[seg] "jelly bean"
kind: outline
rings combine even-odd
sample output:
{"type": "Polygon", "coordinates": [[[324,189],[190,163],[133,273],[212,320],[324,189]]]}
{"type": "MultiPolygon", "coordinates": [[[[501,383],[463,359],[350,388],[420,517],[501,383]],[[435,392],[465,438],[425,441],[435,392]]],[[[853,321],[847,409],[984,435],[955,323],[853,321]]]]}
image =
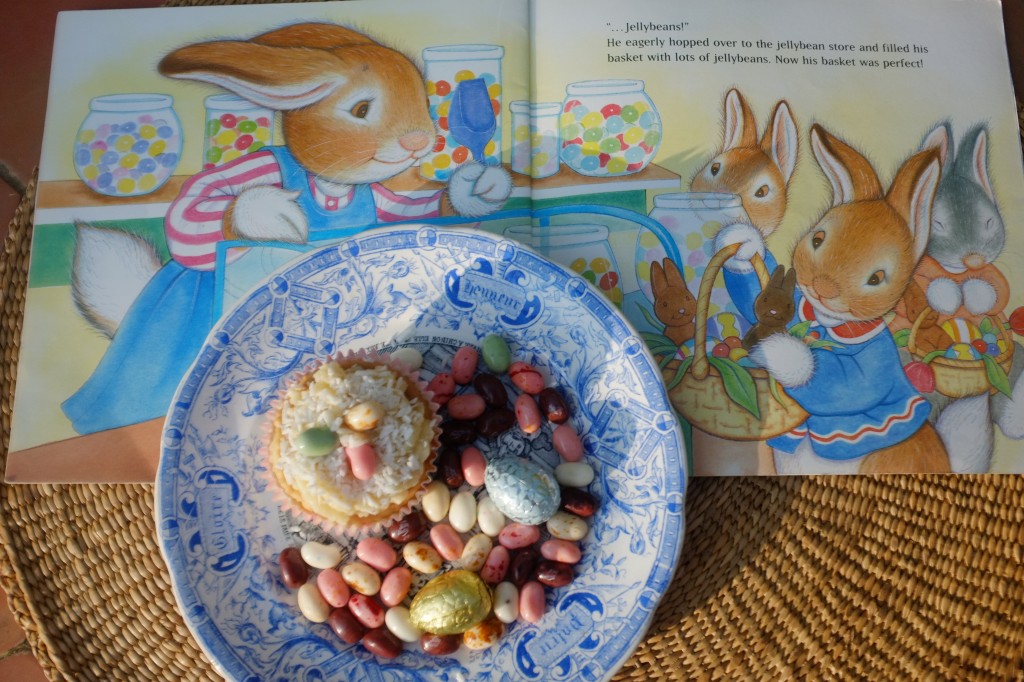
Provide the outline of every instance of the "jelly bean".
{"type": "Polygon", "coordinates": [[[582,556],[581,551],[577,545],[569,541],[557,539],[550,539],[540,545],[540,550],[541,554],[545,559],[566,564],[575,564],[579,562],[582,556]]]}
{"type": "Polygon", "coordinates": [[[404,642],[419,642],[422,632],[412,624],[409,617],[409,610],[405,607],[399,606],[395,606],[388,609],[385,613],[385,625],[396,637],[404,642]]]}
{"type": "Polygon", "coordinates": [[[437,463],[437,477],[445,482],[449,488],[456,489],[460,487],[465,480],[463,470],[460,453],[452,446],[444,446],[438,456],[437,463]]]}
{"type": "Polygon", "coordinates": [[[519,591],[519,612],[525,622],[536,623],[540,621],[546,608],[546,602],[544,588],[541,583],[534,581],[530,581],[523,584],[519,591]]]}
{"type": "Polygon", "coordinates": [[[519,615],[519,591],[517,587],[511,583],[503,581],[497,584],[494,590],[493,604],[492,608],[495,616],[504,623],[509,624],[515,622],[519,615]]]}
{"type": "Polygon", "coordinates": [[[283,583],[289,588],[296,589],[305,583],[308,579],[308,568],[302,557],[299,549],[295,547],[288,547],[279,554],[279,566],[283,583]]]}
{"type": "Polygon", "coordinates": [[[559,483],[565,486],[582,488],[588,486],[594,479],[595,473],[592,467],[588,463],[577,461],[569,461],[559,464],[555,469],[555,476],[559,483]]]}
{"type": "Polygon", "coordinates": [[[455,530],[450,525],[443,523],[438,523],[430,529],[429,535],[433,545],[442,558],[448,561],[455,561],[461,557],[464,547],[464,542],[455,530]]]}
{"type": "Polygon", "coordinates": [[[347,606],[355,618],[366,627],[370,629],[381,627],[384,623],[384,609],[377,600],[370,596],[358,593],[351,596],[347,606]]]}
{"type": "Polygon", "coordinates": [[[321,457],[331,453],[337,448],[339,442],[338,436],[333,430],[326,427],[311,427],[298,434],[295,443],[299,453],[308,457],[321,457]]]}
{"type": "Polygon", "coordinates": [[[359,444],[345,447],[344,451],[349,464],[350,470],[355,478],[362,481],[366,481],[371,478],[376,469],[378,460],[376,450],[372,442],[365,442],[359,444]]]}
{"type": "Polygon", "coordinates": [[[481,451],[477,448],[472,446],[468,446],[462,452],[460,456],[460,466],[463,476],[464,481],[470,485],[476,487],[483,485],[487,461],[481,451]]]}
{"type": "Polygon", "coordinates": [[[423,356],[419,351],[411,347],[403,347],[395,351],[390,354],[390,359],[396,363],[404,367],[411,372],[417,371],[422,367],[423,361],[423,356]]]}
{"type": "Polygon", "coordinates": [[[494,374],[483,373],[476,376],[473,380],[473,386],[476,391],[490,406],[497,407],[506,407],[508,400],[507,390],[501,380],[494,374]]]}
{"type": "Polygon", "coordinates": [[[504,408],[496,408],[485,412],[477,419],[475,424],[476,430],[481,436],[491,439],[495,438],[508,430],[512,425],[516,423],[516,417],[514,411],[504,408]]]}
{"type": "Polygon", "coordinates": [[[455,388],[455,382],[451,374],[445,372],[441,372],[434,376],[427,384],[426,389],[432,396],[433,401],[440,405],[444,405],[451,399],[454,394],[455,388]]]}
{"type": "Polygon", "coordinates": [[[436,523],[442,521],[448,514],[451,498],[451,494],[447,485],[442,481],[435,480],[428,485],[425,493],[421,501],[422,510],[429,521],[436,523]]]}
{"type": "Polygon", "coordinates": [[[438,656],[448,655],[454,653],[460,648],[462,640],[462,636],[457,634],[449,635],[441,635],[430,633],[425,633],[421,636],[420,643],[420,649],[425,653],[429,655],[438,656]]]}
{"type": "Polygon", "coordinates": [[[356,431],[368,431],[376,428],[384,414],[384,407],[379,403],[372,400],[368,400],[359,403],[348,409],[344,415],[344,422],[350,428],[356,431]]]}
{"type": "Polygon", "coordinates": [[[415,539],[421,535],[427,526],[427,519],[420,510],[414,510],[409,514],[391,524],[388,529],[388,535],[392,541],[403,544],[415,539]]]}
{"type": "Polygon", "coordinates": [[[451,398],[447,404],[448,413],[452,419],[463,421],[473,420],[482,415],[486,408],[486,403],[482,397],[476,394],[462,394],[451,398]]]}
{"type": "Polygon", "coordinates": [[[525,362],[518,361],[511,364],[508,369],[509,375],[514,385],[518,388],[526,393],[534,395],[539,394],[544,388],[544,379],[540,372],[533,366],[525,362]]]}
{"type": "Polygon", "coordinates": [[[488,554],[480,571],[480,576],[487,584],[496,584],[503,581],[509,569],[511,562],[511,557],[508,549],[499,544],[492,547],[488,554]]]}
{"type": "Polygon", "coordinates": [[[581,440],[570,424],[562,424],[555,428],[552,434],[552,443],[556,451],[565,462],[576,463],[583,459],[584,453],[584,448],[581,440]]]}
{"type": "Polygon", "coordinates": [[[477,522],[477,504],[474,495],[469,491],[461,491],[452,498],[449,508],[448,517],[449,522],[454,530],[460,533],[465,533],[471,530],[477,522]]]}
{"type": "Polygon", "coordinates": [[[497,643],[504,634],[505,630],[504,623],[495,617],[491,616],[466,630],[463,634],[463,642],[469,650],[482,650],[490,647],[497,643]]]}
{"type": "Polygon", "coordinates": [[[393,659],[398,657],[404,649],[403,642],[385,627],[381,626],[370,630],[365,634],[362,640],[362,645],[371,653],[380,658],[387,659],[393,659]]]}
{"type": "Polygon", "coordinates": [[[443,564],[443,560],[436,550],[430,545],[424,542],[416,540],[408,543],[403,547],[403,558],[410,567],[420,573],[427,574],[433,573],[439,570],[443,564]]]}
{"type": "Polygon", "coordinates": [[[376,537],[366,537],[356,545],[356,555],[360,560],[381,573],[385,573],[395,566],[397,559],[397,555],[394,549],[386,542],[376,537]]]}
{"type": "Polygon", "coordinates": [[[381,586],[381,579],[379,574],[372,568],[361,561],[354,561],[343,566],[341,570],[341,574],[345,581],[351,588],[361,595],[368,596],[376,595],[379,591],[381,586]]]}
{"type": "Polygon", "coordinates": [[[533,572],[540,558],[539,551],[533,547],[528,547],[518,551],[511,561],[508,572],[508,578],[510,582],[521,588],[525,582],[532,579],[533,572]]]}
{"type": "Polygon", "coordinates": [[[479,358],[478,351],[471,346],[462,346],[456,352],[452,360],[451,373],[456,384],[463,385],[469,384],[475,374],[479,358]]]}
{"type": "Polygon", "coordinates": [[[589,528],[586,522],[581,518],[575,515],[563,511],[559,511],[552,516],[547,522],[547,529],[552,536],[558,539],[573,541],[580,541],[588,534],[589,528]]]}
{"type": "Polygon", "coordinates": [[[528,525],[514,522],[505,526],[498,535],[498,540],[501,545],[509,549],[520,549],[530,546],[539,540],[540,536],[540,530],[538,526],[534,525],[528,525]]]}
{"type": "Polygon", "coordinates": [[[589,493],[578,488],[571,487],[561,488],[561,508],[566,511],[581,517],[590,517],[595,513],[597,505],[596,499],[589,493]]]}
{"type": "Polygon", "coordinates": [[[536,433],[541,427],[543,420],[535,399],[529,393],[523,393],[517,397],[514,406],[515,413],[520,429],[528,435],[536,433]]]}
{"type": "Polygon", "coordinates": [[[395,567],[390,570],[384,578],[382,582],[379,594],[381,601],[387,606],[392,607],[401,603],[408,595],[412,580],[412,575],[410,569],[403,567],[395,567]]]}
{"type": "Polygon", "coordinates": [[[300,611],[305,618],[315,623],[321,623],[326,622],[331,611],[331,606],[325,601],[316,585],[312,583],[306,583],[299,588],[297,595],[297,603],[300,611]]]}
{"type": "Polygon", "coordinates": [[[481,353],[484,363],[491,372],[503,373],[509,370],[511,359],[511,352],[504,338],[499,335],[493,334],[489,334],[483,340],[481,348],[481,353]]]}
{"type": "Polygon", "coordinates": [[[548,420],[553,423],[561,424],[568,420],[570,415],[568,405],[565,400],[556,388],[552,387],[547,387],[542,390],[538,396],[538,403],[541,411],[548,420]]]}
{"type": "Polygon", "coordinates": [[[442,423],[440,440],[443,444],[450,445],[463,445],[471,443],[477,438],[477,428],[474,422],[469,422],[454,420],[449,420],[442,423]]]}
{"type": "Polygon", "coordinates": [[[305,563],[314,568],[322,569],[333,568],[337,566],[343,559],[342,549],[334,545],[328,545],[313,541],[307,541],[302,546],[300,550],[301,556],[305,563]]]}
{"type": "Polygon", "coordinates": [[[338,571],[334,569],[324,569],[317,575],[316,582],[321,595],[328,604],[335,608],[345,606],[349,600],[350,594],[349,586],[338,571]]]}
{"type": "Polygon", "coordinates": [[[483,496],[478,500],[477,507],[477,522],[483,532],[491,537],[497,537],[506,524],[506,519],[504,515],[496,506],[489,496],[483,496]]]}
{"type": "Polygon", "coordinates": [[[473,536],[466,542],[459,560],[459,565],[462,569],[478,572],[481,570],[492,548],[492,542],[490,537],[485,534],[481,533],[473,536]]]}
{"type": "Polygon", "coordinates": [[[348,644],[354,644],[360,641],[367,631],[366,627],[358,621],[348,608],[346,606],[333,609],[328,618],[328,624],[338,637],[344,642],[348,644]]]}

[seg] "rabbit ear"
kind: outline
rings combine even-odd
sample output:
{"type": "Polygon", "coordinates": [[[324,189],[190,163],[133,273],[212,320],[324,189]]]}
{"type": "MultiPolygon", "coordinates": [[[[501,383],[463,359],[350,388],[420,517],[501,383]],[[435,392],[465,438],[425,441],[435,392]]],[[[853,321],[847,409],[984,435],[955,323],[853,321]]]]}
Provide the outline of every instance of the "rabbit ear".
{"type": "Polygon", "coordinates": [[[769,286],[773,288],[777,288],[782,286],[785,275],[785,267],[781,264],[776,266],[775,270],[771,273],[769,281],[769,286]]]}
{"type": "Polygon", "coordinates": [[[730,89],[726,96],[724,105],[725,113],[725,130],[723,151],[739,147],[748,147],[756,145],[756,127],[752,111],[747,104],[737,89],[730,89]]]}
{"type": "Polygon", "coordinates": [[[897,173],[886,197],[886,202],[905,219],[913,237],[915,261],[923,255],[930,233],[932,207],[941,172],[938,154],[935,150],[931,149],[916,154],[906,161],[897,173]]]}
{"type": "Polygon", "coordinates": [[[947,122],[942,122],[935,127],[925,138],[920,145],[919,151],[924,151],[928,149],[934,149],[939,153],[940,163],[945,171],[947,164],[951,159],[950,155],[951,137],[951,125],[947,122]]]}
{"type": "Polygon", "coordinates": [[[994,203],[996,200],[989,176],[987,165],[987,132],[983,129],[978,132],[972,153],[971,175],[973,180],[979,184],[983,190],[994,203]]]}
{"type": "Polygon", "coordinates": [[[651,284],[653,293],[655,298],[658,298],[667,287],[667,281],[665,272],[657,261],[651,261],[651,284]]]}
{"type": "Polygon", "coordinates": [[[827,132],[818,124],[813,124],[810,135],[812,150],[817,161],[832,187],[833,193],[833,206],[854,201],[878,199],[883,196],[881,184],[869,162],[853,148],[827,132]]]}
{"type": "Polygon", "coordinates": [[[663,261],[667,285],[686,288],[686,284],[682,274],[674,261],[666,257],[663,261]]]}
{"type": "Polygon", "coordinates": [[[783,283],[783,287],[787,292],[791,293],[795,291],[797,280],[796,268],[791,267],[786,272],[783,283]]]}
{"type": "Polygon", "coordinates": [[[787,185],[795,168],[798,144],[798,135],[796,126],[788,105],[785,100],[781,100],[776,105],[773,111],[770,124],[764,135],[760,146],[769,154],[781,171],[787,185]]]}

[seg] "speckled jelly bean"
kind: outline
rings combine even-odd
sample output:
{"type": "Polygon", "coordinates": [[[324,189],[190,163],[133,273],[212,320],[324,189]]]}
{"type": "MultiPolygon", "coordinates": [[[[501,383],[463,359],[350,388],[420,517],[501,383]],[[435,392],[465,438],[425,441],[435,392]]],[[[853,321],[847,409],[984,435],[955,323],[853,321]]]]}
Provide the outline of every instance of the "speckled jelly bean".
{"type": "Polygon", "coordinates": [[[546,559],[566,564],[575,564],[579,562],[582,556],[581,550],[577,544],[564,540],[555,538],[547,540],[540,545],[540,551],[542,556],[546,559]]]}
{"type": "Polygon", "coordinates": [[[418,350],[412,347],[403,347],[393,351],[390,355],[390,359],[394,362],[402,366],[411,372],[419,371],[423,364],[423,356],[418,350]]]}
{"type": "Polygon", "coordinates": [[[538,526],[534,525],[528,525],[514,522],[505,526],[498,535],[498,542],[503,546],[511,550],[520,549],[531,545],[537,542],[540,537],[540,530],[538,526]]]}
{"type": "Polygon", "coordinates": [[[327,623],[339,638],[344,642],[348,644],[354,644],[360,641],[367,631],[366,627],[356,619],[347,606],[336,608],[329,614],[327,623]]]}
{"type": "Polygon", "coordinates": [[[507,548],[499,544],[492,547],[487,556],[483,565],[480,570],[480,576],[487,584],[496,584],[504,580],[510,566],[512,558],[507,548]]]}
{"type": "Polygon", "coordinates": [[[385,613],[385,625],[396,637],[404,642],[418,642],[423,633],[411,623],[408,608],[401,606],[395,606],[388,609],[385,613]]]}
{"type": "Polygon", "coordinates": [[[372,400],[360,402],[347,410],[344,415],[344,423],[350,428],[356,431],[361,432],[368,431],[376,428],[384,414],[384,407],[379,403],[372,400]]]}
{"type": "Polygon", "coordinates": [[[487,461],[481,451],[472,445],[464,448],[460,455],[460,465],[463,476],[465,482],[472,486],[476,487],[484,485],[484,479],[487,461]]]}
{"type": "Polygon", "coordinates": [[[379,592],[381,585],[381,578],[377,571],[362,561],[354,561],[343,566],[341,570],[341,574],[345,581],[355,592],[365,596],[370,596],[375,595],[379,592]]]}
{"type": "Polygon", "coordinates": [[[454,561],[460,558],[464,547],[464,543],[460,536],[450,525],[443,523],[438,523],[430,529],[429,533],[432,544],[442,558],[448,561],[454,561]]]}
{"type": "Polygon", "coordinates": [[[372,442],[364,442],[362,443],[344,447],[344,451],[352,474],[356,479],[363,481],[368,481],[376,470],[378,461],[376,450],[372,442]]]}
{"type": "Polygon", "coordinates": [[[556,424],[561,424],[568,420],[570,415],[568,405],[557,388],[551,387],[546,387],[539,393],[537,398],[539,407],[547,420],[556,424]]]}
{"type": "Polygon", "coordinates": [[[479,623],[466,630],[463,634],[463,642],[468,649],[473,650],[482,650],[490,647],[497,643],[504,634],[505,630],[504,623],[492,615],[479,623]]]}
{"type": "Polygon", "coordinates": [[[281,575],[282,581],[289,588],[296,589],[305,583],[308,579],[309,573],[307,564],[302,558],[300,550],[295,547],[288,547],[280,553],[278,562],[281,575]]]}
{"type": "Polygon", "coordinates": [[[370,630],[366,633],[361,641],[363,646],[371,653],[376,656],[385,659],[393,659],[398,657],[404,649],[402,641],[384,626],[381,626],[370,630]]]}
{"type": "Polygon", "coordinates": [[[435,480],[428,485],[425,493],[421,500],[422,510],[429,521],[437,523],[443,520],[448,514],[451,498],[451,494],[447,485],[442,481],[435,480]]]}
{"type": "Polygon", "coordinates": [[[548,519],[546,526],[550,534],[556,538],[571,541],[580,541],[588,534],[589,528],[585,520],[575,515],[560,510],[548,519]]]}
{"type": "Polygon", "coordinates": [[[468,385],[472,380],[476,371],[479,359],[479,354],[477,350],[471,346],[462,346],[456,352],[452,360],[451,370],[451,374],[456,384],[461,385],[468,385]]]}
{"type": "Polygon", "coordinates": [[[536,623],[540,621],[546,609],[546,600],[544,591],[544,587],[541,583],[534,581],[528,581],[519,589],[519,613],[523,620],[530,623],[536,623]]]}
{"type": "Polygon", "coordinates": [[[508,372],[513,384],[523,392],[533,395],[539,394],[544,388],[544,379],[540,372],[534,367],[528,363],[521,361],[516,361],[509,366],[508,372]]]}
{"type": "Polygon", "coordinates": [[[448,401],[447,406],[448,415],[453,419],[457,420],[466,421],[473,420],[482,415],[486,408],[486,403],[482,397],[476,394],[462,394],[453,397],[448,401]]]}
{"type": "Polygon", "coordinates": [[[295,441],[296,447],[299,453],[307,457],[320,457],[328,455],[336,449],[339,443],[338,435],[333,430],[326,427],[315,426],[304,430],[298,434],[295,441]]]}
{"type": "Polygon", "coordinates": [[[343,560],[343,554],[341,549],[334,545],[329,545],[313,541],[307,541],[301,546],[300,553],[302,558],[308,566],[315,568],[323,569],[336,567],[343,560]]]}
{"type": "Polygon", "coordinates": [[[351,596],[347,606],[357,620],[369,629],[381,627],[384,623],[384,610],[380,603],[372,596],[356,593],[351,596]]]}
{"type": "Polygon", "coordinates": [[[381,573],[386,573],[396,564],[397,554],[392,546],[379,538],[368,537],[361,540],[356,547],[356,555],[360,560],[381,573]]]}
{"type": "Polygon", "coordinates": [[[412,581],[412,575],[409,569],[401,566],[397,566],[389,571],[382,581],[379,596],[382,602],[387,606],[392,607],[402,603],[408,595],[412,581]]]}
{"type": "Polygon", "coordinates": [[[442,406],[446,404],[451,399],[454,394],[456,384],[451,374],[447,372],[442,372],[437,374],[427,383],[426,390],[432,394],[433,401],[442,406]]]}
{"type": "Polygon", "coordinates": [[[497,584],[494,590],[493,604],[492,608],[495,616],[504,623],[509,624],[515,622],[519,616],[519,590],[515,585],[509,582],[504,581],[497,584]]]}
{"type": "Polygon", "coordinates": [[[410,567],[420,573],[425,574],[435,573],[440,569],[444,562],[441,556],[431,545],[421,541],[416,540],[408,543],[403,547],[403,558],[410,567]]]}
{"type": "Polygon", "coordinates": [[[508,402],[508,395],[506,387],[498,377],[492,374],[486,373],[482,373],[473,378],[473,386],[476,392],[492,407],[505,407],[508,402]]]}
{"type": "Polygon", "coordinates": [[[543,419],[537,404],[533,396],[527,393],[522,393],[516,399],[514,405],[514,410],[520,429],[526,434],[531,435],[539,431],[543,423],[543,419]]]}
{"type": "Polygon", "coordinates": [[[477,503],[477,522],[481,530],[490,537],[497,537],[506,523],[506,519],[503,513],[499,510],[490,497],[485,495],[480,498],[477,503]]]}
{"type": "Polygon", "coordinates": [[[316,585],[312,583],[306,583],[299,588],[297,595],[297,603],[300,611],[305,618],[315,623],[322,623],[327,621],[331,611],[331,607],[324,599],[316,585]]]}
{"type": "Polygon", "coordinates": [[[561,424],[552,431],[552,443],[555,450],[564,461],[569,462],[579,462],[583,459],[584,453],[584,447],[578,435],[571,425],[567,424],[561,424]]]}
{"type": "Polygon", "coordinates": [[[336,608],[344,606],[347,604],[351,594],[349,587],[340,573],[334,569],[324,569],[317,574],[316,583],[318,588],[325,601],[331,606],[336,608]]]}
{"type": "Polygon", "coordinates": [[[484,339],[481,346],[481,353],[484,363],[491,372],[502,374],[509,370],[511,359],[511,352],[507,343],[504,338],[496,334],[489,334],[484,339]]]}
{"type": "Polygon", "coordinates": [[[460,533],[465,533],[469,531],[476,525],[477,517],[477,502],[471,491],[461,491],[452,498],[449,508],[448,520],[454,530],[460,533]]]}
{"type": "Polygon", "coordinates": [[[588,486],[594,479],[595,473],[592,467],[585,462],[579,461],[568,461],[560,464],[554,469],[555,477],[562,486],[582,488],[588,486]]]}
{"type": "Polygon", "coordinates": [[[479,533],[471,537],[465,544],[463,551],[459,560],[459,565],[462,569],[478,572],[481,570],[492,548],[493,543],[490,537],[483,533],[479,533]]]}

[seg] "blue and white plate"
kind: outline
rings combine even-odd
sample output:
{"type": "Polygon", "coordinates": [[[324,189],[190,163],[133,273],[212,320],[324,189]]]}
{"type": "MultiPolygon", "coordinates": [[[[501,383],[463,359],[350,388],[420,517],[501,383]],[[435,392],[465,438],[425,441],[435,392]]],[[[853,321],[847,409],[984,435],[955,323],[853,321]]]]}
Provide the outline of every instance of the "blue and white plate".
{"type": "MultiPolygon", "coordinates": [[[[156,492],[156,516],[162,546],[181,611],[203,649],[227,678],[246,682],[336,680],[605,680],[611,678],[639,643],[674,572],[683,541],[686,462],[682,437],[658,370],[644,344],[612,304],[578,275],[541,257],[521,244],[484,232],[417,225],[376,229],[299,257],[240,300],[211,333],[175,398],[165,425],[156,492]],[[507,338],[515,357],[534,364],[571,397],[572,419],[598,475],[590,489],[600,501],[573,584],[548,591],[548,609],[540,624],[514,623],[496,647],[481,651],[460,650],[454,657],[429,657],[411,645],[395,660],[376,659],[360,645],[345,645],[326,624],[311,624],[298,612],[295,594],[280,582],[276,558],[281,549],[325,534],[282,513],[266,487],[259,450],[263,418],[285,375],[309,361],[338,351],[411,345],[424,352],[426,378],[446,366],[458,345],[477,344],[490,332],[507,338]]],[[[554,464],[558,459],[546,434],[528,440],[511,433],[495,447],[554,464]]]]}

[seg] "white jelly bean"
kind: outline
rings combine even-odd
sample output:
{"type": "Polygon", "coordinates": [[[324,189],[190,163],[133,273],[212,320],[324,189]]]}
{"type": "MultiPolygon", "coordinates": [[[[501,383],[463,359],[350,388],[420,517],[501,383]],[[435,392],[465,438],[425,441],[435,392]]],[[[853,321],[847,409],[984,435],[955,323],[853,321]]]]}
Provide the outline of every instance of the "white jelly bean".
{"type": "Polygon", "coordinates": [[[451,499],[450,491],[447,485],[443,481],[435,480],[430,483],[422,499],[422,509],[427,518],[432,522],[436,523],[444,520],[448,513],[451,499]]]}
{"type": "Polygon", "coordinates": [[[585,520],[575,515],[563,511],[559,511],[548,520],[546,525],[549,532],[553,537],[564,540],[575,541],[580,541],[587,535],[589,528],[585,520]]]}
{"type": "Polygon", "coordinates": [[[488,496],[484,496],[477,502],[477,521],[482,531],[490,537],[497,537],[500,532],[506,523],[505,517],[502,513],[488,496]]]}
{"type": "Polygon", "coordinates": [[[594,479],[595,473],[592,467],[588,464],[584,462],[563,462],[556,467],[554,472],[556,478],[559,483],[565,486],[582,488],[588,486],[594,479]]]}
{"type": "Polygon", "coordinates": [[[422,634],[422,632],[412,624],[408,608],[401,606],[390,607],[385,614],[385,625],[393,634],[401,640],[409,643],[418,642],[422,634]]]}
{"type": "Polygon", "coordinates": [[[307,541],[300,549],[300,553],[304,561],[311,567],[321,569],[334,568],[343,560],[343,554],[341,549],[334,545],[328,545],[313,541],[307,541]]]}
{"type": "Polygon", "coordinates": [[[511,582],[501,582],[495,587],[493,599],[493,610],[496,617],[504,623],[508,624],[513,622],[519,617],[519,592],[517,587],[511,582]]]}
{"type": "Polygon", "coordinates": [[[419,370],[422,366],[423,362],[422,354],[414,348],[410,347],[404,347],[396,350],[390,354],[391,359],[395,362],[405,367],[411,372],[419,370]]]}
{"type": "Polygon", "coordinates": [[[379,573],[368,565],[360,561],[354,561],[342,567],[341,572],[342,576],[345,581],[352,589],[361,594],[368,596],[376,595],[379,591],[381,586],[381,579],[379,573]]]}
{"type": "Polygon", "coordinates": [[[403,548],[403,557],[407,564],[413,569],[424,574],[430,574],[439,570],[444,563],[439,553],[430,545],[421,541],[413,541],[406,544],[403,548]]]}
{"type": "Polygon", "coordinates": [[[320,593],[319,589],[315,583],[310,582],[303,585],[299,588],[297,595],[297,601],[300,611],[305,618],[315,623],[321,623],[326,622],[332,609],[320,593]]]}
{"type": "Polygon", "coordinates": [[[449,522],[453,529],[461,533],[469,532],[473,528],[477,521],[477,502],[472,492],[467,491],[463,491],[456,494],[451,501],[448,513],[449,522]]]}
{"type": "Polygon", "coordinates": [[[483,566],[488,555],[493,545],[491,538],[485,534],[481,533],[470,538],[466,543],[460,558],[460,564],[463,569],[475,572],[479,572],[483,566]]]}

